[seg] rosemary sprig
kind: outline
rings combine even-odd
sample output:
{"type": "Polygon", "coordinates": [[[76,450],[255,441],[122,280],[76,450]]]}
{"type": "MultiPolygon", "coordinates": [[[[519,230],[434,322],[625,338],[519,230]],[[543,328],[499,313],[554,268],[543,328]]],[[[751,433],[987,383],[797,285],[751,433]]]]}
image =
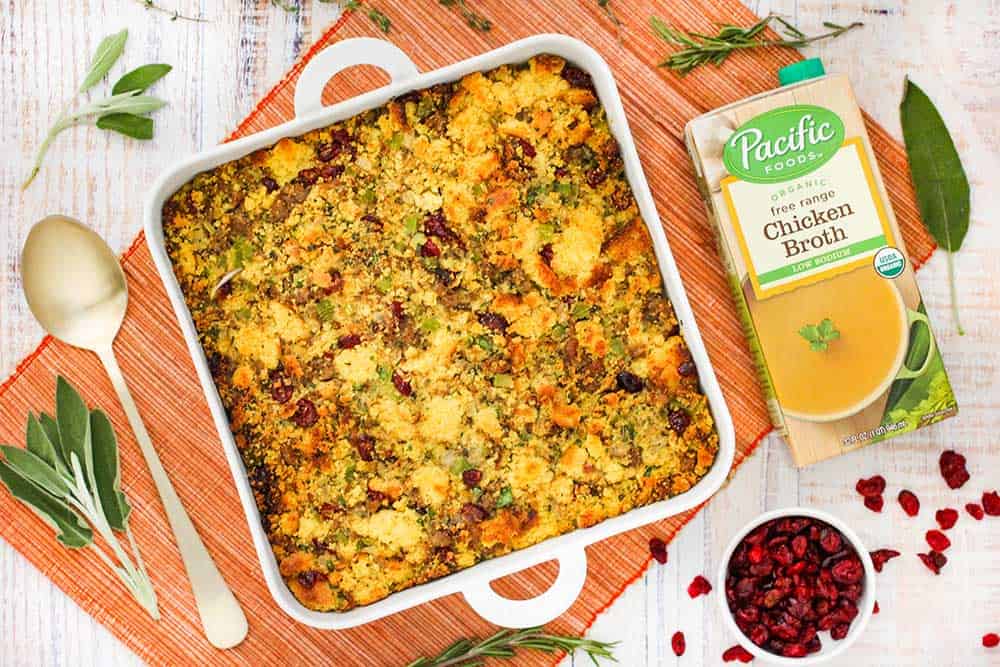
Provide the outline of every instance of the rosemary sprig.
{"type": "Polygon", "coordinates": [[[650,20],[653,31],[666,42],[683,48],[667,57],[660,65],[684,74],[701,65],[709,64],[720,65],[733,53],[739,50],[773,46],[789,48],[800,48],[817,41],[833,38],[864,25],[859,21],[845,26],[830,22],[823,22],[828,32],[812,36],[808,36],[780,16],[770,14],[752,26],[744,27],[728,24],[720,24],[718,33],[714,36],[695,32],[688,32],[672,27],[653,15],[650,20]],[[780,39],[767,39],[761,35],[768,26],[779,26],[788,37],[780,39]]]}
{"type": "Polygon", "coordinates": [[[590,658],[594,665],[598,665],[598,657],[616,661],[611,650],[618,642],[607,643],[579,637],[548,634],[540,626],[521,630],[502,630],[482,641],[477,638],[467,638],[458,640],[437,656],[420,658],[410,663],[406,667],[477,667],[484,664],[484,659],[490,657],[507,659],[515,657],[517,649],[527,649],[550,653],[562,652],[570,654],[577,650],[583,650],[590,658]]]}
{"type": "Polygon", "coordinates": [[[147,10],[168,15],[170,21],[175,21],[180,20],[194,22],[207,22],[207,19],[199,16],[191,16],[182,14],[177,10],[173,10],[162,7],[155,3],[154,0],[134,0],[144,6],[147,10]]]}
{"type": "Polygon", "coordinates": [[[439,0],[440,4],[450,8],[454,7],[458,9],[461,15],[468,25],[475,30],[482,32],[487,32],[491,30],[492,26],[492,21],[480,13],[470,8],[465,0],[439,0]]]}

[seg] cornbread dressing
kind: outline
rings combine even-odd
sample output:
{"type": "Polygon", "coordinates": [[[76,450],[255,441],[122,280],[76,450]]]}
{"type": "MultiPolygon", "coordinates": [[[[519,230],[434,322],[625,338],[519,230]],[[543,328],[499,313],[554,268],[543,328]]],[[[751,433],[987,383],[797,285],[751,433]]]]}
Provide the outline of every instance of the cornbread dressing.
{"type": "Polygon", "coordinates": [[[671,305],[665,296],[653,249],[626,179],[622,161],[588,74],[555,56],[539,56],[520,66],[507,66],[402,96],[378,108],[198,174],[162,207],[167,247],[243,459],[281,574],[296,597],[310,609],[343,611],[512,551],[684,492],[708,472],[718,451],[718,435],[671,305]]]}

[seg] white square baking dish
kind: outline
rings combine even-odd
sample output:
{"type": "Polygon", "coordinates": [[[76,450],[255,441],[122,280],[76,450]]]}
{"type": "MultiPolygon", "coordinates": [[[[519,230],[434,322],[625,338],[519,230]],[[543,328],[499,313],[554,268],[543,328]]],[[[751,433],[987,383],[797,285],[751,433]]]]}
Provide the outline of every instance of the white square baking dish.
{"type": "Polygon", "coordinates": [[[422,75],[404,53],[387,41],[365,38],[343,40],[316,54],[302,71],[295,93],[296,118],[272,129],[200,153],[167,170],[154,184],[144,209],[144,226],[148,244],[180,323],[229,462],[268,587],[280,607],[298,621],[322,629],[341,629],[356,626],[452,593],[461,592],[477,614],[498,625],[522,628],[547,623],[567,610],[582,589],[587,573],[586,546],[610,536],[681,513],[704,502],[720,488],[731,468],[736,448],[732,421],[694,319],[641,166],[612,74],[606,62],[587,44],[564,35],[544,34],[517,41],[476,57],[422,75]],[[626,174],[653,243],[667,295],[672,302],[711,409],[719,435],[719,452],[711,471],[687,492],[631,511],[588,528],[580,529],[418,586],[396,592],[379,601],[343,612],[320,612],[307,609],[296,600],[280,576],[277,563],[262,525],[245,469],[188,310],[165,249],[160,209],[167,198],[196,174],[271,145],[284,137],[296,136],[381,105],[396,96],[506,64],[520,63],[545,52],[561,56],[590,74],[620,149],[626,174]],[[333,75],[345,68],[361,64],[378,66],[391,76],[391,84],[329,107],[321,106],[322,90],[333,75]],[[550,560],[559,561],[559,577],[544,594],[529,600],[509,600],[492,591],[490,581],[550,560]]]}

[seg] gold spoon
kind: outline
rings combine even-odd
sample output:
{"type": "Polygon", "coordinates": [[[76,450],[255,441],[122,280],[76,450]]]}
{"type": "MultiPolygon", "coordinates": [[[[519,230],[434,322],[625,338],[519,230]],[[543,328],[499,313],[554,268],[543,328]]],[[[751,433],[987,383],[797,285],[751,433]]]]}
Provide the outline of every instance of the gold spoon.
{"type": "Polygon", "coordinates": [[[153,478],[180,552],[195,597],[204,632],[211,644],[222,649],[234,647],[245,638],[248,628],[246,617],[208,552],[170,482],[141,419],[113,353],[112,345],[126,313],[127,285],[118,258],[100,236],[76,220],[54,214],[38,222],[30,231],[21,255],[21,272],[23,288],[30,309],[42,326],[55,337],[74,346],[94,351],[102,361],[128,418],[153,478]]]}

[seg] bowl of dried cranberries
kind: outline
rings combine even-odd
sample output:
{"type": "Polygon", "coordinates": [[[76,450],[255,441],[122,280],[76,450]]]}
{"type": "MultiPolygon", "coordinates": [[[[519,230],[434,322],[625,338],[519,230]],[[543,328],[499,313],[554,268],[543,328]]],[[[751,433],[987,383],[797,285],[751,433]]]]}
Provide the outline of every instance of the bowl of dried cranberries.
{"type": "Polygon", "coordinates": [[[874,569],[869,553],[855,533],[840,520],[824,512],[802,508],[787,508],[766,513],[756,518],[735,536],[723,556],[717,588],[726,623],[744,648],[762,661],[774,664],[812,665],[830,659],[846,650],[862,633],[872,614],[875,602],[874,569]]]}

